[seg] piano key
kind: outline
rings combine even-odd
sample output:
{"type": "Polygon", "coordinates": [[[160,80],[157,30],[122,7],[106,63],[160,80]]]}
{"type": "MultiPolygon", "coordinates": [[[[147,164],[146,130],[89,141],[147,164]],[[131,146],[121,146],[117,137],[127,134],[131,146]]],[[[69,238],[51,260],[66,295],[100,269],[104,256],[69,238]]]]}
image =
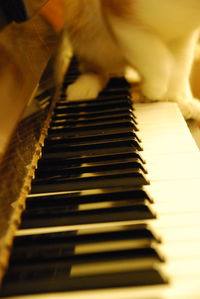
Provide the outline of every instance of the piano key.
{"type": "Polygon", "coordinates": [[[138,104],[135,105],[136,110],[135,113],[139,122],[140,130],[139,136],[142,140],[145,149],[144,154],[166,154],[172,157],[174,153],[187,153],[200,152],[193,138],[188,129],[187,125],[175,103],[171,103],[157,102],[159,103],[143,104],[144,105],[138,104]]]}
{"type": "MultiPolygon", "coordinates": [[[[116,78],[111,78],[111,79],[106,86],[100,93],[100,95],[104,95],[117,90],[118,91],[123,90],[127,90],[130,86],[126,79],[125,79],[121,77],[114,77],[116,78]]],[[[64,87],[65,89],[67,85],[72,83],[77,77],[78,73],[74,73],[70,78],[67,75],[66,82],[65,84],[64,82],[64,87]]],[[[70,66],[69,70],[69,72],[71,68],[70,66]]]]}
{"type": "MultiPolygon", "coordinates": [[[[107,197],[108,194],[95,194],[89,194],[81,199],[81,193],[79,199],[79,194],[74,194],[74,197],[72,193],[64,194],[52,194],[40,196],[38,195],[34,197],[29,198],[27,204],[27,208],[30,210],[25,212],[25,213],[37,211],[35,212],[41,214],[42,210],[47,211],[54,208],[53,215],[58,209],[61,210],[62,208],[66,211],[67,209],[69,212],[74,211],[80,211],[99,210],[103,208],[113,208],[129,206],[135,206],[139,205],[152,203],[152,199],[148,197],[147,193],[137,195],[137,190],[139,194],[140,189],[133,191],[134,197],[129,199],[121,197],[115,193],[111,193],[109,197],[107,197]],[[113,197],[114,194],[117,197],[113,197]]],[[[126,192],[121,192],[121,196],[123,195],[127,196],[126,192]]]]}
{"type": "Polygon", "coordinates": [[[64,175],[67,173],[75,173],[94,172],[98,172],[98,168],[101,172],[102,170],[117,169],[135,167],[142,169],[146,174],[148,172],[147,171],[139,159],[135,158],[131,158],[133,159],[128,159],[111,161],[97,162],[80,164],[73,165],[69,163],[59,165],[55,162],[54,164],[53,160],[50,165],[46,168],[45,169],[39,168],[36,172],[37,180],[41,178],[41,179],[48,176],[53,177],[59,175],[64,175]]]}
{"type": "Polygon", "coordinates": [[[67,120],[64,116],[64,118],[56,119],[53,118],[51,124],[51,126],[55,126],[61,124],[61,125],[64,124],[64,125],[69,123],[70,125],[74,126],[77,124],[85,124],[89,125],[90,124],[97,123],[104,121],[111,121],[122,120],[124,121],[128,119],[128,120],[132,120],[137,126],[137,122],[133,115],[128,112],[126,114],[125,112],[118,115],[108,116],[104,116],[97,118],[96,117],[92,119],[93,118],[85,119],[84,117],[72,118],[69,117],[67,120]]]}
{"type": "Polygon", "coordinates": [[[108,140],[121,140],[129,138],[135,139],[139,142],[141,142],[141,140],[138,136],[136,132],[135,132],[131,129],[127,129],[126,131],[119,133],[121,132],[113,132],[112,130],[111,134],[105,132],[105,130],[103,134],[101,132],[98,134],[91,134],[88,136],[76,137],[76,135],[68,136],[48,136],[45,140],[45,145],[49,146],[56,144],[78,144],[76,145],[82,144],[98,142],[105,142],[108,140]]]}
{"type": "Polygon", "coordinates": [[[96,202],[125,200],[126,201],[133,200],[136,202],[140,202],[146,200],[153,204],[153,199],[144,189],[131,187],[127,188],[116,188],[102,189],[96,189],[76,191],[72,192],[70,191],[66,191],[57,193],[39,194],[29,194],[27,200],[27,207],[33,208],[39,206],[43,205],[47,206],[51,206],[55,204],[59,204],[58,201],[65,204],[69,203],[71,204],[78,203],[76,204],[85,203],[91,203],[96,202]]]}
{"type": "Polygon", "coordinates": [[[69,128],[69,127],[63,125],[55,126],[50,127],[49,132],[50,136],[54,134],[55,135],[64,134],[69,132],[70,134],[75,133],[78,131],[79,133],[83,132],[85,134],[90,131],[97,131],[99,130],[103,132],[104,130],[113,129],[113,130],[116,129],[116,131],[119,127],[119,130],[125,128],[131,128],[131,129],[136,131],[138,130],[134,122],[132,121],[118,121],[114,122],[107,121],[109,122],[103,122],[99,124],[86,125],[74,126],[69,128]]]}
{"type": "Polygon", "coordinates": [[[130,86],[126,79],[122,77],[114,77],[113,79],[112,77],[103,91],[100,93],[103,93],[115,90],[126,89],[130,87],[130,86]]]}
{"type": "MultiPolygon", "coordinates": [[[[142,189],[135,189],[131,188],[127,189],[117,189],[99,190],[90,190],[72,193],[70,192],[65,192],[62,194],[48,194],[50,195],[42,194],[38,195],[30,194],[27,203],[27,209],[24,214],[24,218],[33,222],[35,227],[39,217],[43,220],[46,221],[46,225],[52,226],[53,216],[52,211],[58,213],[58,208],[62,214],[65,210],[67,214],[63,216],[68,218],[67,225],[71,221],[70,225],[84,223],[118,221],[123,219],[125,220],[129,219],[130,220],[140,217],[147,218],[155,217],[155,214],[150,207],[148,203],[152,203],[152,198],[142,189]],[[74,216],[72,215],[73,219],[70,220],[70,212],[74,212],[74,216]],[[45,220],[44,219],[47,215],[52,218],[45,220]]],[[[63,222],[62,224],[59,222],[59,225],[62,225],[66,224],[66,219],[63,220],[57,219],[63,222]]]]}
{"type": "Polygon", "coordinates": [[[31,228],[55,226],[74,225],[80,224],[97,223],[111,222],[131,220],[151,219],[156,217],[156,215],[150,207],[148,202],[136,203],[133,201],[126,202],[124,201],[119,201],[115,202],[99,203],[76,205],[54,206],[52,211],[52,208],[45,208],[43,207],[31,210],[30,209],[23,214],[21,228],[31,228]]]}
{"type": "Polygon", "coordinates": [[[102,154],[97,154],[93,155],[91,154],[87,154],[77,157],[77,156],[73,158],[74,157],[59,156],[58,158],[57,156],[50,158],[43,156],[41,160],[39,161],[38,166],[45,167],[49,168],[47,167],[52,163],[57,163],[57,165],[68,165],[66,164],[73,166],[77,165],[78,166],[85,163],[91,163],[100,162],[98,163],[109,161],[115,161],[121,159],[137,159],[142,162],[141,163],[145,164],[146,162],[137,151],[132,152],[134,151],[129,150],[121,153],[109,154],[110,153],[102,154]]]}
{"type": "Polygon", "coordinates": [[[34,183],[33,181],[31,192],[33,193],[54,192],[70,190],[74,190],[104,188],[121,186],[119,187],[136,186],[140,186],[148,184],[149,182],[142,171],[139,169],[131,170],[133,169],[126,169],[126,170],[106,172],[99,173],[85,174],[76,179],[74,178],[70,179],[70,178],[65,179],[65,178],[54,181],[40,183],[41,182],[34,183]]]}
{"type": "Polygon", "coordinates": [[[154,248],[146,248],[142,249],[125,250],[118,252],[112,252],[75,256],[70,258],[50,260],[49,262],[43,263],[40,262],[27,265],[28,266],[22,264],[20,267],[13,267],[10,271],[10,277],[4,281],[6,282],[2,291],[4,295],[20,294],[56,291],[87,289],[105,288],[113,286],[135,286],[144,285],[165,284],[168,280],[158,271],[158,264],[163,262],[163,258],[154,248]]]}
{"type": "Polygon", "coordinates": [[[42,172],[42,168],[45,172],[45,169],[51,169],[51,164],[52,166],[55,164],[59,167],[66,167],[64,166],[73,167],[78,167],[85,164],[92,163],[97,163],[112,162],[118,161],[120,158],[121,160],[132,159],[138,161],[139,161],[143,164],[147,163],[145,161],[138,152],[126,151],[128,152],[121,153],[100,155],[85,155],[77,157],[68,157],[62,156],[64,157],[57,156],[50,158],[45,157],[43,156],[41,160],[40,160],[38,164],[38,169],[39,167],[42,172]]]}
{"type": "Polygon", "coordinates": [[[156,244],[160,244],[160,238],[147,226],[142,224],[140,225],[118,226],[102,228],[101,230],[95,229],[85,229],[53,233],[24,236],[19,236],[15,238],[14,247],[14,253],[12,257],[11,263],[18,264],[25,261],[24,259],[31,261],[39,257],[47,259],[58,256],[65,256],[69,250],[71,254],[72,245],[75,250],[75,252],[79,254],[93,253],[100,252],[130,249],[133,248],[143,248],[151,246],[156,246],[156,244]]]}
{"type": "Polygon", "coordinates": [[[116,116],[108,117],[104,117],[96,119],[75,119],[69,120],[71,119],[64,119],[66,118],[56,120],[52,120],[51,125],[51,127],[53,127],[61,125],[68,125],[74,127],[72,126],[83,125],[92,125],[93,123],[98,124],[102,123],[102,121],[108,122],[109,121],[117,121],[121,120],[122,121],[127,121],[125,120],[133,121],[137,126],[137,123],[133,116],[128,113],[126,113],[116,116]]]}
{"type": "Polygon", "coordinates": [[[65,121],[66,119],[73,122],[80,121],[91,123],[95,121],[107,119],[113,119],[122,117],[122,118],[126,117],[130,118],[137,124],[136,118],[132,111],[129,108],[128,111],[125,108],[121,110],[123,111],[119,111],[116,113],[102,113],[93,115],[89,114],[80,114],[72,113],[74,114],[61,113],[53,115],[52,120],[53,124],[55,122],[63,121],[64,120],[65,121]]]}
{"type": "MultiPolygon", "coordinates": [[[[125,125],[124,127],[112,128],[113,127],[108,128],[100,129],[102,128],[94,129],[95,128],[85,131],[84,129],[83,131],[73,130],[62,132],[49,132],[49,137],[55,137],[60,138],[58,137],[74,139],[83,138],[89,138],[93,137],[96,138],[100,136],[115,135],[126,133],[133,131],[132,125],[129,126],[129,127],[125,125]]],[[[136,131],[139,129],[135,128],[133,129],[136,131]]]]}
{"type": "MultiPolygon", "coordinates": [[[[111,91],[103,92],[102,91],[98,97],[98,101],[101,102],[110,101],[108,102],[113,102],[113,103],[119,99],[123,98],[127,98],[127,100],[130,96],[130,94],[128,90],[123,88],[124,89],[114,89],[111,91]]],[[[94,104],[93,101],[89,100],[83,100],[67,102],[66,99],[66,95],[61,93],[60,99],[58,103],[56,104],[60,105],[64,104],[70,106],[83,105],[87,104],[88,105],[92,105],[94,104]]]]}
{"type": "MultiPolygon", "coordinates": [[[[48,258],[41,249],[41,254],[37,257],[33,259],[28,259],[25,264],[23,260],[18,263],[14,261],[12,262],[10,272],[21,271],[20,276],[23,276],[23,271],[31,272],[32,271],[38,271],[38,268],[42,269],[46,268],[50,269],[55,268],[55,266],[70,268],[78,264],[79,264],[81,269],[82,264],[88,264],[89,267],[92,263],[97,265],[101,263],[109,264],[113,260],[118,259],[120,264],[121,259],[125,260],[128,259],[135,260],[135,264],[131,265],[131,269],[134,270],[143,269],[143,260],[146,267],[146,261],[150,265],[152,260],[155,262],[164,262],[165,260],[163,255],[156,247],[152,246],[142,246],[138,248],[134,248],[127,249],[123,249],[102,251],[81,253],[78,252],[73,244],[71,248],[62,254],[58,253],[59,254],[48,258]]],[[[101,268],[101,271],[106,273],[107,271],[115,273],[115,269],[109,269],[109,270],[101,268]]],[[[92,273],[102,273],[97,269],[92,268],[92,273]]],[[[87,274],[91,273],[91,269],[83,269],[87,274]]],[[[116,266],[118,272],[120,270],[120,266],[116,266]]]]}
{"type": "Polygon", "coordinates": [[[71,73],[67,78],[65,83],[63,85],[64,93],[66,97],[66,91],[65,93],[66,88],[68,85],[73,83],[77,78],[77,73],[71,73]]]}
{"type": "Polygon", "coordinates": [[[112,128],[110,129],[116,130],[116,134],[118,130],[119,127],[119,130],[125,128],[129,128],[133,131],[138,131],[138,129],[134,121],[128,120],[130,121],[124,120],[126,121],[121,120],[119,121],[115,121],[103,122],[92,124],[82,125],[75,125],[69,126],[61,124],[53,126],[49,128],[49,132],[50,136],[55,134],[58,136],[63,134],[64,135],[68,132],[73,134],[74,133],[76,134],[77,130],[79,132],[84,132],[84,133],[88,131],[105,130],[112,128]]]}
{"type": "MultiPolygon", "coordinates": [[[[15,295],[43,293],[49,292],[53,292],[53,295],[54,296],[58,294],[54,292],[59,292],[57,297],[55,298],[59,298],[60,294],[67,295],[60,292],[66,292],[73,291],[92,289],[96,290],[109,288],[137,286],[147,285],[166,284],[168,279],[159,271],[157,267],[152,265],[152,267],[148,266],[140,271],[139,270],[124,272],[122,276],[120,273],[112,273],[104,274],[99,277],[98,275],[91,275],[89,276],[83,275],[80,277],[67,278],[67,276],[63,274],[62,280],[59,274],[58,277],[54,276],[50,279],[47,275],[48,271],[39,272],[43,278],[43,282],[39,281],[38,272],[27,273],[28,276],[26,280],[19,282],[18,281],[9,283],[2,288],[2,296],[10,296],[15,295]],[[46,276],[46,282],[44,279],[46,276]]],[[[59,269],[55,268],[53,272],[65,272],[64,269],[59,269]]],[[[127,268],[131,268],[130,261],[126,261],[127,268]]],[[[75,270],[80,272],[80,268],[76,267],[77,268],[73,267],[75,270]]],[[[88,265],[85,265],[84,269],[88,269],[88,265]]],[[[110,263],[110,267],[113,268],[113,264],[110,263]]],[[[93,266],[98,269],[97,267],[98,265],[93,266]]],[[[81,292],[83,296],[85,292],[81,292]]],[[[120,266],[119,262],[116,263],[121,267],[120,266]]],[[[103,265],[105,269],[105,265],[103,265]]],[[[48,296],[52,296],[48,294],[48,296]]]]}
{"type": "Polygon", "coordinates": [[[132,109],[127,109],[127,107],[119,107],[121,108],[116,107],[115,108],[106,110],[107,111],[97,111],[88,113],[75,113],[77,112],[71,113],[67,113],[61,112],[56,114],[56,116],[54,116],[54,119],[60,119],[58,118],[68,117],[72,118],[73,117],[75,118],[80,117],[78,118],[82,117],[90,119],[93,118],[93,119],[96,118],[106,116],[106,117],[110,116],[114,116],[119,115],[122,113],[126,113],[128,112],[132,114],[134,118],[134,115],[132,111],[132,109]]]}
{"type": "Polygon", "coordinates": [[[67,145],[63,144],[58,144],[52,145],[42,151],[45,158],[53,158],[56,154],[58,158],[63,156],[66,157],[79,157],[85,155],[102,155],[106,154],[111,153],[127,152],[128,150],[132,149],[132,151],[141,151],[142,149],[141,144],[134,138],[124,138],[121,140],[108,140],[105,142],[101,141],[99,142],[95,142],[95,141],[89,144],[80,144],[76,146],[76,144],[71,144],[67,145]]]}
{"type": "Polygon", "coordinates": [[[102,156],[110,154],[126,153],[132,150],[133,151],[138,151],[142,150],[140,143],[136,140],[132,138],[127,138],[127,140],[120,141],[116,142],[107,142],[100,144],[101,143],[97,143],[96,147],[95,145],[87,146],[68,147],[59,147],[59,145],[53,148],[48,148],[43,150],[43,155],[45,159],[50,159],[55,158],[53,159],[66,158],[75,158],[91,156],[102,156]]]}
{"type": "Polygon", "coordinates": [[[75,127],[82,127],[86,126],[87,127],[92,125],[96,126],[97,125],[104,125],[112,123],[110,124],[124,123],[128,121],[131,123],[133,122],[135,125],[137,124],[134,118],[130,115],[131,116],[127,116],[119,115],[121,116],[107,118],[101,119],[96,120],[98,119],[90,120],[92,119],[86,120],[74,120],[70,121],[69,119],[61,119],[56,121],[52,121],[51,126],[51,128],[70,128],[68,129],[75,127]]]}
{"type": "Polygon", "coordinates": [[[128,140],[135,140],[140,145],[141,141],[137,135],[137,134],[131,131],[130,132],[115,134],[101,136],[97,135],[96,137],[94,136],[84,136],[81,138],[69,138],[69,139],[64,136],[60,135],[48,138],[45,143],[46,147],[52,149],[50,148],[59,147],[57,148],[72,146],[78,146],[76,147],[85,146],[94,146],[99,144],[99,145],[108,143],[117,142],[125,142],[128,140]]]}
{"type": "Polygon", "coordinates": [[[80,105],[82,104],[73,105],[63,104],[57,104],[55,108],[55,113],[66,113],[71,114],[75,113],[86,114],[96,113],[96,111],[102,112],[106,112],[113,108],[114,111],[115,109],[115,104],[117,108],[124,108],[124,106],[127,110],[128,112],[128,109],[132,110],[132,105],[130,101],[129,97],[126,99],[120,97],[120,99],[113,102],[105,101],[102,102],[97,100],[97,101],[92,102],[92,104],[80,105]],[[114,104],[114,108],[113,106],[114,104]]]}
{"type": "Polygon", "coordinates": [[[90,111],[94,109],[95,110],[96,109],[101,110],[101,108],[106,109],[107,107],[110,108],[112,102],[112,105],[118,105],[118,104],[132,109],[132,104],[130,99],[130,95],[127,89],[122,92],[118,92],[118,91],[110,93],[111,94],[98,96],[98,99],[94,101],[88,100],[84,100],[68,102],[66,100],[66,96],[64,96],[65,100],[62,101],[62,97],[61,95],[61,100],[56,104],[56,108],[58,112],[59,110],[60,109],[68,109],[66,108],[72,109],[74,108],[77,113],[79,110],[90,111]]]}

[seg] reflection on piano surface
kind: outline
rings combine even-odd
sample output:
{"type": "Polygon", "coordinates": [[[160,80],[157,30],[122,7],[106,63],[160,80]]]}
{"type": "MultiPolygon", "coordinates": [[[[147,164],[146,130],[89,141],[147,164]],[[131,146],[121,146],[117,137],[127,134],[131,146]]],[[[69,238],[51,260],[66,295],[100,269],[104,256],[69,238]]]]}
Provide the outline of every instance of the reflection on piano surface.
{"type": "MultiPolygon", "coordinates": [[[[26,202],[26,208],[22,215],[22,220],[14,240],[9,266],[4,277],[0,297],[17,296],[27,298],[101,298],[101,297],[149,299],[156,298],[199,298],[200,294],[199,280],[200,276],[200,239],[199,235],[200,219],[199,193],[200,175],[200,158],[199,151],[175,103],[133,104],[129,100],[128,85],[124,79],[116,78],[111,80],[106,88],[96,100],[67,103],[63,91],[56,95],[56,102],[53,110],[54,103],[51,89],[37,94],[36,99],[42,109],[21,121],[11,143],[20,142],[20,152],[18,152],[18,144],[5,154],[4,160],[17,155],[15,168],[25,181],[18,178],[14,191],[7,191],[11,197],[7,201],[6,192],[1,192],[1,212],[6,223],[1,232],[2,245],[0,261],[3,269],[8,255],[10,242],[23,206],[23,201],[31,180],[30,176],[36,175],[26,202]],[[35,167],[43,140],[44,145],[37,169],[35,167]],[[27,171],[16,162],[20,157],[25,163],[27,171]],[[17,191],[21,185],[23,192],[17,191]],[[47,133],[47,126],[50,121],[50,126],[47,133]]],[[[77,75],[77,61],[73,60],[65,79],[64,85],[71,83],[77,75]]],[[[9,186],[16,176],[9,174],[9,186]]],[[[11,165],[6,161],[1,168],[7,173],[6,165],[11,165]]]]}

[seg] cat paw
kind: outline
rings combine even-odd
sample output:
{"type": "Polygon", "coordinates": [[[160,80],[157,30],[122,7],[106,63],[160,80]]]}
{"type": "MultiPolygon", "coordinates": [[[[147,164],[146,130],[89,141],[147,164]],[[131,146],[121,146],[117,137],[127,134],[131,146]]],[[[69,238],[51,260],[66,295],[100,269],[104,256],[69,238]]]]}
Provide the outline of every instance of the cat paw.
{"type": "Polygon", "coordinates": [[[146,82],[147,83],[143,83],[141,87],[142,93],[143,94],[146,101],[163,101],[164,97],[165,94],[167,90],[167,86],[163,86],[163,84],[159,84],[159,82],[154,83],[146,82]]]}
{"type": "Polygon", "coordinates": [[[101,90],[104,86],[104,83],[101,77],[96,74],[82,74],[76,81],[70,85],[68,87],[66,91],[67,99],[68,101],[87,100],[93,99],[97,98],[98,95],[101,90]]]}
{"type": "Polygon", "coordinates": [[[130,88],[129,92],[131,96],[131,100],[135,103],[144,103],[150,101],[142,94],[141,90],[141,86],[139,84],[135,84],[130,88]]]}
{"type": "Polygon", "coordinates": [[[66,89],[67,100],[70,101],[86,100],[91,99],[91,100],[97,97],[99,92],[99,90],[98,90],[92,86],[90,85],[92,84],[87,83],[83,85],[82,82],[80,85],[80,82],[76,82],[68,86],[67,91],[66,89]]]}
{"type": "Polygon", "coordinates": [[[200,100],[193,98],[192,99],[179,101],[178,102],[179,107],[182,113],[182,114],[186,120],[190,119],[197,120],[199,123],[200,119],[200,100]]]}
{"type": "Polygon", "coordinates": [[[150,102],[165,101],[165,99],[163,99],[163,92],[165,91],[156,89],[155,88],[147,91],[147,88],[144,88],[144,85],[141,86],[140,84],[134,84],[131,88],[130,90],[131,98],[133,101],[134,102],[139,102],[141,103],[150,102]],[[161,96],[162,94],[162,98],[161,96]]]}

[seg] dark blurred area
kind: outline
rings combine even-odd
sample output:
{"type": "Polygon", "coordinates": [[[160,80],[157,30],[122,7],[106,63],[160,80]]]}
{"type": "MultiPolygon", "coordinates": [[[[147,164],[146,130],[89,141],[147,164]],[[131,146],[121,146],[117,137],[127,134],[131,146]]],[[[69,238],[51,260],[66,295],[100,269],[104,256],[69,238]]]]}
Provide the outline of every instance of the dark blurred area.
{"type": "Polygon", "coordinates": [[[30,18],[41,8],[41,6],[45,4],[48,0],[38,0],[34,1],[28,0],[1,0],[0,3],[0,30],[1,30],[6,26],[13,22],[19,23],[27,21],[30,18]]]}

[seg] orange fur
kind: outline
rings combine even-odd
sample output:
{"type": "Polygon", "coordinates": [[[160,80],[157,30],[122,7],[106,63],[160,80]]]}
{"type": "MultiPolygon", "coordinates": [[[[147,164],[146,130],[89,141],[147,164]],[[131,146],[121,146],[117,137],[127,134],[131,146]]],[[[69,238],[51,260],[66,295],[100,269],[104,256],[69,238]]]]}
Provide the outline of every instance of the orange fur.
{"type": "Polygon", "coordinates": [[[130,16],[135,17],[133,16],[134,8],[133,10],[134,4],[134,2],[130,0],[101,0],[102,9],[105,10],[107,10],[113,14],[119,17],[126,17],[132,15],[130,16]]]}
{"type": "Polygon", "coordinates": [[[48,1],[48,3],[40,10],[40,14],[45,17],[48,22],[52,25],[55,30],[55,31],[60,32],[64,25],[65,4],[64,0],[50,0],[52,1],[48,1]]]}
{"type": "MultiPolygon", "coordinates": [[[[84,72],[106,73],[113,69],[113,68],[121,71],[122,65],[124,65],[124,60],[122,64],[122,58],[119,54],[118,47],[117,47],[113,38],[108,31],[108,27],[105,21],[104,16],[102,9],[105,10],[104,6],[101,7],[101,1],[97,0],[65,0],[66,6],[66,13],[65,18],[67,33],[69,37],[76,56],[80,59],[81,63],[81,70],[84,72]]],[[[124,0],[129,1],[131,0],[124,0]]]]}

